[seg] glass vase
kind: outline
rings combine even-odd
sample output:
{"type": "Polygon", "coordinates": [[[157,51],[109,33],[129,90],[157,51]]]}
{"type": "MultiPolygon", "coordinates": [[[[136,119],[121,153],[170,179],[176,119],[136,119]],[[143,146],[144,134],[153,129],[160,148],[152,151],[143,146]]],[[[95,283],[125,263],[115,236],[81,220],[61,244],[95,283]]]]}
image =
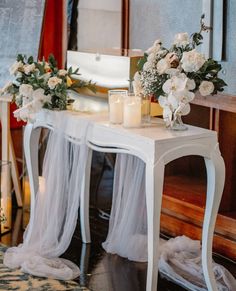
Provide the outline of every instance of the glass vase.
{"type": "Polygon", "coordinates": [[[177,131],[184,131],[188,129],[188,127],[183,123],[182,118],[180,114],[176,114],[171,122],[170,127],[168,127],[172,130],[177,131]]]}

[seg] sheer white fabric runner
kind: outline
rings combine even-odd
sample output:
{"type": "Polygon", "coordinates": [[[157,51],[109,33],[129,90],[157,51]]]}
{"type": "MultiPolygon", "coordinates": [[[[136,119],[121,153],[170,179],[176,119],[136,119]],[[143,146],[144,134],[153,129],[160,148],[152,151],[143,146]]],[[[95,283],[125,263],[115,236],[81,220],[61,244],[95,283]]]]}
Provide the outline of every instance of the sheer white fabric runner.
{"type": "MultiPolygon", "coordinates": [[[[145,191],[145,164],[139,159],[133,156],[118,153],[116,163],[115,170],[112,207],[108,235],[106,240],[103,244],[104,249],[109,253],[116,254],[134,261],[138,261],[143,262],[147,261],[147,227],[146,214],[145,191]]],[[[190,290],[207,290],[201,265],[201,252],[200,241],[194,241],[187,237],[183,236],[167,241],[161,239],[159,254],[159,271],[164,275],[190,290]]],[[[232,291],[236,290],[236,280],[224,267],[214,263],[213,266],[215,275],[217,280],[218,290],[223,291],[232,291]]]]}
{"type": "MultiPolygon", "coordinates": [[[[63,114],[55,113],[57,126],[50,136],[44,160],[43,173],[45,184],[37,193],[35,209],[35,217],[29,221],[33,226],[32,234],[26,229],[24,236],[24,242],[17,247],[9,248],[4,257],[4,264],[11,268],[21,268],[25,272],[38,276],[49,277],[65,280],[73,279],[79,275],[79,268],[70,261],[58,258],[69,246],[77,221],[80,195],[82,190],[82,181],[84,177],[87,154],[87,148],[85,144],[86,134],[89,124],[89,119],[81,118],[74,128],[81,131],[81,138],[80,145],[71,143],[65,138],[64,133],[69,124],[68,118],[63,118],[63,114]]],[[[145,165],[141,160],[135,157],[123,154],[118,154],[116,163],[113,192],[113,201],[108,236],[103,246],[107,252],[117,254],[135,261],[147,262],[147,228],[145,194],[145,165]]],[[[162,241],[159,254],[159,268],[162,273],[190,290],[206,290],[205,284],[202,272],[200,254],[200,243],[185,237],[178,237],[167,242],[162,241]]],[[[222,291],[231,290],[236,290],[236,282],[232,275],[222,266],[214,264],[214,270],[218,284],[218,289],[222,291]]]]}
{"type": "Polygon", "coordinates": [[[75,229],[77,221],[82,180],[84,175],[84,170],[87,153],[87,148],[85,144],[85,140],[88,124],[88,120],[82,120],[78,129],[82,131],[82,137],[80,145],[70,143],[64,136],[64,130],[67,125],[67,120],[63,119],[61,114],[55,113],[56,123],[58,126],[50,135],[44,160],[43,173],[45,184],[37,193],[35,209],[35,218],[30,220],[30,224],[33,224],[33,230],[31,234],[28,232],[29,226],[24,233],[24,242],[17,247],[9,248],[4,257],[4,264],[11,268],[20,268],[25,272],[39,276],[52,277],[57,279],[68,280],[75,278],[79,275],[79,268],[70,261],[58,258],[68,247],[75,229]]]}

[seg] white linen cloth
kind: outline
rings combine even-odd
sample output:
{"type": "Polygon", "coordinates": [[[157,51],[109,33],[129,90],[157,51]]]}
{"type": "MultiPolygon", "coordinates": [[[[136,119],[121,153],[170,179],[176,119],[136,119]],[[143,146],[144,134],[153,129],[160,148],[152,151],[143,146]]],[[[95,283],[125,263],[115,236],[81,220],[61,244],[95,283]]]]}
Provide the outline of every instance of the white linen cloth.
{"type": "Polygon", "coordinates": [[[81,186],[85,171],[84,169],[87,156],[87,147],[85,143],[86,132],[88,127],[89,121],[85,119],[80,120],[80,126],[76,129],[81,131],[81,138],[80,145],[71,143],[64,137],[64,131],[68,125],[68,121],[60,112],[55,112],[54,115],[56,125],[55,129],[50,135],[44,160],[43,171],[45,186],[40,189],[37,194],[35,206],[35,218],[30,220],[30,224],[33,224],[33,230],[31,234],[28,231],[29,226],[24,233],[24,240],[22,244],[17,247],[9,248],[6,252],[4,258],[4,264],[10,268],[17,268],[21,267],[22,271],[38,276],[49,277],[65,280],[73,279],[79,275],[79,268],[70,261],[58,258],[68,248],[77,223],[81,186]]]}
{"type": "MultiPolygon", "coordinates": [[[[134,156],[123,154],[118,154],[115,168],[113,194],[113,199],[107,239],[103,244],[104,249],[109,253],[116,254],[134,261],[147,262],[147,226],[146,213],[145,190],[145,165],[143,161],[134,156]]],[[[201,262],[201,250],[200,241],[196,241],[184,236],[180,236],[168,241],[160,240],[159,259],[159,270],[162,274],[181,285],[187,289],[200,291],[207,290],[203,274],[201,262]]],[[[236,280],[223,266],[213,263],[213,267],[217,282],[218,290],[223,291],[232,291],[236,290],[236,280]]]]}

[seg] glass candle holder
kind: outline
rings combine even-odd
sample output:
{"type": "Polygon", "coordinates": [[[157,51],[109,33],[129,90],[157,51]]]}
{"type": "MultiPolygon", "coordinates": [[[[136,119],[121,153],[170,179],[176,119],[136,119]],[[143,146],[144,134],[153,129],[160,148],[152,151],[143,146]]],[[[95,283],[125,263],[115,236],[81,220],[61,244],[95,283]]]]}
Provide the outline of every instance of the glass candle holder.
{"type": "Polygon", "coordinates": [[[151,96],[149,95],[143,95],[141,96],[142,100],[142,124],[149,124],[151,120],[150,114],[151,108],[151,96]]]}
{"type": "Polygon", "coordinates": [[[124,100],[124,119],[123,126],[126,127],[140,127],[141,125],[142,115],[141,111],[142,108],[141,97],[136,96],[133,94],[129,94],[124,100]]]}
{"type": "Polygon", "coordinates": [[[108,95],[109,101],[109,119],[110,123],[115,124],[122,124],[123,122],[123,113],[124,97],[128,96],[127,95],[127,90],[110,90],[108,91],[109,97],[108,95]]]}

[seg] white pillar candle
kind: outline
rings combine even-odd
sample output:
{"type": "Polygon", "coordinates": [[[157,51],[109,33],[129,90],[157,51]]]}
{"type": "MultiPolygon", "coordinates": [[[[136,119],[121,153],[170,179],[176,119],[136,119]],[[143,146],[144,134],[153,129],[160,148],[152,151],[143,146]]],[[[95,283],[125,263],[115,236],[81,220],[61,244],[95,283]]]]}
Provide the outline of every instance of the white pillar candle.
{"type": "Polygon", "coordinates": [[[141,113],[141,98],[139,97],[127,97],[124,102],[124,124],[123,122],[124,127],[140,127],[141,123],[141,118],[142,114],[141,113]]]}
{"type": "Polygon", "coordinates": [[[116,96],[111,96],[115,98],[110,98],[113,100],[110,100],[109,105],[109,114],[110,122],[116,124],[121,124],[123,121],[123,96],[119,96],[120,95],[116,96]]]}

